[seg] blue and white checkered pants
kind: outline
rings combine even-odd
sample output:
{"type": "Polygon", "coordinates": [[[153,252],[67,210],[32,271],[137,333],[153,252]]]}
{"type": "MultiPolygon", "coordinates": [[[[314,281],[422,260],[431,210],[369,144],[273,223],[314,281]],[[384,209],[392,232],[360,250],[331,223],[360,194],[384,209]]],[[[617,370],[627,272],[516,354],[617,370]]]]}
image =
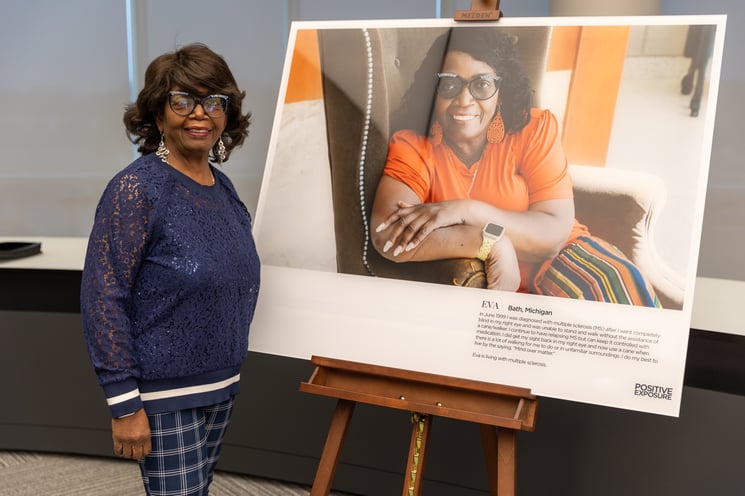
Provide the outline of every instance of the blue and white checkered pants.
{"type": "Polygon", "coordinates": [[[229,422],[233,407],[233,398],[227,401],[216,405],[185,410],[148,415],[152,436],[152,452],[139,463],[147,496],[207,496],[221,448],[221,443],[229,422]]]}

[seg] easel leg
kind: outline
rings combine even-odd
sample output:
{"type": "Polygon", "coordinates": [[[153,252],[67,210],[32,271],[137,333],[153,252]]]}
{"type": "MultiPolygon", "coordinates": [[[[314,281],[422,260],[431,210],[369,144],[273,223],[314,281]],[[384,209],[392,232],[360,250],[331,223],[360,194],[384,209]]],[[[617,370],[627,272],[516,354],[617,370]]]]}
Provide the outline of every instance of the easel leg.
{"type": "Polygon", "coordinates": [[[329,494],[342,449],[343,444],[354,409],[356,403],[348,400],[340,399],[337,404],[316,474],[310,494],[310,496],[326,496],[329,494]]]}
{"type": "Polygon", "coordinates": [[[491,496],[498,496],[498,477],[497,434],[497,430],[495,426],[484,424],[480,425],[483,452],[486,465],[489,487],[491,496]]]}
{"type": "Polygon", "coordinates": [[[516,492],[516,430],[505,428],[498,429],[492,425],[480,424],[482,443],[487,470],[490,492],[492,496],[515,496],[516,492]]]}
{"type": "Polygon", "coordinates": [[[495,10],[499,8],[499,0],[472,0],[471,5],[471,10],[495,10]]]}
{"type": "Polygon", "coordinates": [[[499,428],[497,434],[497,458],[498,488],[497,492],[498,496],[515,496],[516,492],[516,430],[505,428],[499,428]]]}
{"type": "Polygon", "coordinates": [[[404,481],[403,496],[419,496],[423,480],[426,450],[427,443],[431,427],[432,417],[418,413],[412,413],[411,417],[412,421],[412,432],[408,460],[404,475],[405,479],[404,481]]]}

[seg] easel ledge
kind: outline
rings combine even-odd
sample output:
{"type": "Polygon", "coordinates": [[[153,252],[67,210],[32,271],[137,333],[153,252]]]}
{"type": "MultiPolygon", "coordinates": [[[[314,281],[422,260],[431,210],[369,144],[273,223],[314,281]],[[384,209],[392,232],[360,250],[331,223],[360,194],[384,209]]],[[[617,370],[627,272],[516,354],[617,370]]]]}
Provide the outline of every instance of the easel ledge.
{"type": "Polygon", "coordinates": [[[361,402],[378,406],[410,411],[413,424],[402,496],[418,496],[421,490],[428,442],[432,419],[437,416],[474,422],[480,425],[483,452],[486,462],[490,491],[493,496],[516,496],[516,434],[517,430],[534,431],[537,399],[528,389],[439,375],[335,359],[313,356],[310,361],[317,366],[309,381],[300,384],[300,391],[336,398],[337,404],[311,491],[311,496],[327,496],[330,490],[346,435],[356,403],[361,402]]]}
{"type": "Polygon", "coordinates": [[[403,410],[532,432],[535,427],[537,399],[529,389],[433,374],[322,357],[313,356],[310,361],[317,366],[308,382],[300,384],[299,391],[403,410]]]}

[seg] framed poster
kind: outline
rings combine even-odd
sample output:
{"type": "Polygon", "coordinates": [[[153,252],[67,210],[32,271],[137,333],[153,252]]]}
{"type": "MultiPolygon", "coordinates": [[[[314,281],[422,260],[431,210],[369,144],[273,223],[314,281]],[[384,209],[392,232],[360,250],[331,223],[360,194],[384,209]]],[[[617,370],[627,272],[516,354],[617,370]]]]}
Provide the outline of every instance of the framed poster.
{"type": "Polygon", "coordinates": [[[530,388],[537,395],[676,416],[680,405],[724,33],[724,16],[505,19],[493,24],[460,24],[447,20],[316,22],[293,24],[254,231],[262,261],[262,290],[250,340],[251,350],[306,359],[316,355],[530,388]]]}

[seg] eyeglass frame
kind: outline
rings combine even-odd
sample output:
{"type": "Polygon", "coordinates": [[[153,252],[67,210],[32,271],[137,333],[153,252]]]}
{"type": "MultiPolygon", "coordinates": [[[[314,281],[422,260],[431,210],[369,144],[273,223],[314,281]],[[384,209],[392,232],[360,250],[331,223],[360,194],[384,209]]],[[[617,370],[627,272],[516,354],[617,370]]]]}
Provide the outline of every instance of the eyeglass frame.
{"type": "Polygon", "coordinates": [[[187,92],[174,90],[168,92],[168,98],[169,108],[177,115],[184,117],[193,113],[197,105],[201,105],[206,115],[212,118],[217,118],[225,116],[227,114],[228,106],[230,99],[229,95],[219,94],[210,94],[200,99],[193,95],[187,92]],[[194,101],[194,105],[187,113],[183,114],[176,111],[173,107],[172,96],[177,95],[191,97],[194,101]],[[224,99],[224,106],[222,106],[222,111],[223,113],[216,116],[211,115],[207,110],[203,103],[204,101],[216,97],[224,99]]]}
{"type": "Polygon", "coordinates": [[[467,87],[470,94],[474,99],[481,101],[487,100],[493,97],[499,91],[501,82],[503,79],[502,77],[494,74],[481,74],[467,81],[459,75],[452,73],[437,73],[436,76],[438,79],[436,90],[437,95],[446,99],[452,99],[460,95],[464,87],[467,87]],[[495,83],[495,91],[489,96],[484,98],[480,98],[475,95],[470,85],[479,80],[493,80],[495,83]],[[452,96],[445,96],[440,93],[440,83],[443,77],[449,77],[454,78],[460,81],[461,85],[457,92],[452,96]]]}

